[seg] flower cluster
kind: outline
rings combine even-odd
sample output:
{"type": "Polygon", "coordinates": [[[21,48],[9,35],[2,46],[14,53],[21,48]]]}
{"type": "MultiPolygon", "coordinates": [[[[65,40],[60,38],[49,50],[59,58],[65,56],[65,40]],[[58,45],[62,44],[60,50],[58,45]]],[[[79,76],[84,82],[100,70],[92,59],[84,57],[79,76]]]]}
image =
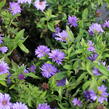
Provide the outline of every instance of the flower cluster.
{"type": "Polygon", "coordinates": [[[0,109],[28,109],[28,107],[24,104],[20,102],[12,103],[10,101],[11,97],[7,94],[4,94],[0,93],[0,109]]]}
{"type": "Polygon", "coordinates": [[[49,105],[46,103],[42,104],[39,104],[37,108],[38,109],[51,109],[49,105]]]}

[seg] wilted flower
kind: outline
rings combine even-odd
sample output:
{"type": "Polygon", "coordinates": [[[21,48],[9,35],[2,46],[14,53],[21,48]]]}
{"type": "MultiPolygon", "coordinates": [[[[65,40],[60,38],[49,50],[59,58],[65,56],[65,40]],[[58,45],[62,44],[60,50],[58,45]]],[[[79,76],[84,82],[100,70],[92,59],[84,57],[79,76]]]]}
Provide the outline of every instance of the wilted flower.
{"type": "Polygon", "coordinates": [[[52,37],[56,37],[56,33],[57,35],[61,30],[58,26],[57,28],[56,26],[55,31],[52,35],[52,37]]]}
{"type": "Polygon", "coordinates": [[[94,67],[93,71],[92,71],[94,75],[99,76],[97,75],[101,75],[100,71],[98,71],[100,70],[94,67]]]}
{"type": "Polygon", "coordinates": [[[36,68],[36,66],[34,65],[32,65],[27,69],[31,72],[35,72],[36,68]]]}
{"type": "Polygon", "coordinates": [[[92,35],[95,33],[103,33],[104,31],[101,26],[101,25],[97,23],[93,23],[89,28],[89,30],[88,30],[91,36],[92,35]]]}
{"type": "Polygon", "coordinates": [[[75,106],[81,106],[81,101],[79,99],[75,98],[74,98],[72,102],[75,106]]]}
{"type": "Polygon", "coordinates": [[[24,74],[19,74],[18,77],[19,80],[24,80],[25,78],[24,74]]]}
{"type": "Polygon", "coordinates": [[[50,54],[49,52],[49,58],[50,58],[55,62],[58,64],[62,64],[62,62],[65,56],[64,52],[59,51],[61,50],[55,49],[57,50],[52,50],[50,54]]]}
{"type": "Polygon", "coordinates": [[[34,2],[34,6],[39,10],[44,11],[46,7],[46,1],[35,0],[37,1],[34,2]]]}
{"type": "Polygon", "coordinates": [[[49,54],[50,50],[47,46],[41,45],[36,48],[38,49],[35,49],[35,55],[38,55],[36,56],[40,58],[43,57],[48,54],[49,54]]]}
{"type": "Polygon", "coordinates": [[[57,68],[51,64],[46,63],[42,65],[44,66],[41,67],[42,72],[41,72],[44,77],[49,78],[54,75],[55,75],[56,71],[57,73],[57,68]]]}
{"type": "Polygon", "coordinates": [[[87,100],[91,101],[95,101],[97,98],[96,93],[92,90],[87,90],[89,91],[84,91],[84,95],[87,100]]]}
{"type": "Polygon", "coordinates": [[[28,109],[28,107],[24,104],[20,102],[17,102],[13,104],[12,109],[28,109]]]}
{"type": "Polygon", "coordinates": [[[61,79],[63,80],[57,80],[56,82],[58,87],[59,86],[64,86],[66,83],[66,78],[61,79]]]}
{"type": "Polygon", "coordinates": [[[109,21],[105,21],[105,23],[103,25],[104,28],[109,28],[109,21]]]}
{"type": "Polygon", "coordinates": [[[77,27],[79,25],[77,24],[78,18],[75,16],[69,16],[68,19],[68,24],[69,24],[74,27],[77,27]]]}
{"type": "Polygon", "coordinates": [[[9,95],[8,94],[4,94],[0,93],[0,109],[11,109],[11,108],[10,105],[11,107],[10,99],[11,99],[9,95]]]}
{"type": "Polygon", "coordinates": [[[42,104],[39,104],[37,108],[38,109],[51,109],[49,105],[46,103],[42,104]]]}
{"type": "Polygon", "coordinates": [[[107,91],[107,88],[103,85],[101,86],[99,86],[98,89],[98,102],[103,103],[105,101],[107,101],[107,98],[109,94],[105,91],[107,91]]]}
{"type": "Polygon", "coordinates": [[[8,3],[10,4],[10,9],[9,7],[10,12],[14,15],[20,13],[21,13],[21,8],[19,4],[20,3],[13,2],[8,3]]]}
{"type": "Polygon", "coordinates": [[[93,47],[93,42],[89,40],[88,43],[88,51],[94,52],[95,50],[94,45],[93,47]]]}
{"type": "Polygon", "coordinates": [[[66,42],[68,37],[68,33],[64,30],[63,31],[56,34],[58,37],[55,37],[55,39],[63,42],[66,42]]]}
{"type": "Polygon", "coordinates": [[[1,61],[0,64],[0,74],[9,73],[9,69],[8,64],[3,61],[1,61]]]}
{"type": "Polygon", "coordinates": [[[86,58],[92,61],[95,61],[97,59],[98,55],[97,53],[94,53],[92,54],[88,57],[86,58]]]}
{"type": "Polygon", "coordinates": [[[4,53],[3,54],[7,52],[8,50],[9,49],[5,46],[1,47],[0,48],[0,52],[4,53]]]}
{"type": "Polygon", "coordinates": [[[31,4],[32,0],[18,0],[18,3],[22,3],[20,4],[26,3],[31,4]]]}

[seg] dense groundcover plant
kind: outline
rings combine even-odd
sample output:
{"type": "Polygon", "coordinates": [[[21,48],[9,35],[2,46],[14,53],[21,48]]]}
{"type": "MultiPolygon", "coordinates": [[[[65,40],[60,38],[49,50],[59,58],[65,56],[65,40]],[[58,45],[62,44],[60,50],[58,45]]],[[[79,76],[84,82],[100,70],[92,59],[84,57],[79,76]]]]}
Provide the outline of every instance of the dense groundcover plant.
{"type": "Polygon", "coordinates": [[[67,0],[69,1],[61,0],[2,0],[0,3],[0,109],[108,109],[109,105],[108,103],[109,95],[109,48],[109,21],[107,17],[98,21],[97,19],[102,17],[105,12],[98,9],[105,5],[108,10],[108,0],[95,0],[97,1],[89,0],[67,0]]]}

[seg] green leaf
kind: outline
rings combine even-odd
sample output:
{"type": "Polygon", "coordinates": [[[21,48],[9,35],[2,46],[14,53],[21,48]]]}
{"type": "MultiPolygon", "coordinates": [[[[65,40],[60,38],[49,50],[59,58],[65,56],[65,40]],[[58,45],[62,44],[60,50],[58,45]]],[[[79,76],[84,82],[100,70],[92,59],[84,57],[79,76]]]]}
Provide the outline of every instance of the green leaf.
{"type": "Polygon", "coordinates": [[[92,81],[88,81],[83,84],[82,89],[85,90],[90,86],[91,82],[92,81]]]}
{"type": "Polygon", "coordinates": [[[29,53],[29,51],[25,46],[24,44],[20,43],[18,45],[22,51],[26,52],[24,53],[29,53]]]}
{"type": "Polygon", "coordinates": [[[7,85],[5,81],[1,80],[0,79],[0,84],[6,87],[7,87],[7,85]]]}
{"type": "Polygon", "coordinates": [[[4,0],[0,2],[0,11],[1,9],[2,8],[5,6],[6,3],[6,0],[4,0]]]}
{"type": "Polygon", "coordinates": [[[88,8],[84,9],[82,16],[82,19],[85,20],[87,19],[88,15],[88,9],[86,9],[88,8]]]}
{"type": "Polygon", "coordinates": [[[31,77],[35,79],[41,79],[39,77],[32,73],[27,73],[26,75],[27,77],[31,77]]]}
{"type": "Polygon", "coordinates": [[[56,79],[54,80],[60,80],[64,78],[65,76],[66,78],[66,72],[60,72],[56,74],[52,77],[56,79]]]}
{"type": "Polygon", "coordinates": [[[49,30],[53,32],[55,32],[54,24],[52,23],[48,23],[47,25],[49,30]]]}

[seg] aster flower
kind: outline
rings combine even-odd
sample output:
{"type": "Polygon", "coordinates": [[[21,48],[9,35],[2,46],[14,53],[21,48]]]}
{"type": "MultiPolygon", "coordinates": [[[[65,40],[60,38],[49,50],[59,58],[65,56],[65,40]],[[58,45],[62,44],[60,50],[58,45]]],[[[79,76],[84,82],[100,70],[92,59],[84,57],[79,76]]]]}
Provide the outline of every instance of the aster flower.
{"type": "Polygon", "coordinates": [[[57,28],[56,26],[55,31],[52,35],[52,37],[56,37],[56,33],[57,35],[61,30],[58,26],[57,28]]]}
{"type": "Polygon", "coordinates": [[[36,0],[34,3],[34,5],[37,9],[38,10],[44,11],[46,7],[46,1],[44,1],[36,0]]]}
{"type": "Polygon", "coordinates": [[[29,72],[25,67],[24,72],[25,73],[29,73],[29,72]]]}
{"type": "Polygon", "coordinates": [[[89,91],[84,91],[84,97],[87,99],[85,100],[94,101],[98,98],[97,97],[96,93],[92,90],[87,90],[89,91]]]}
{"type": "Polygon", "coordinates": [[[8,64],[3,61],[1,61],[0,64],[0,74],[9,73],[9,69],[8,64]]]}
{"type": "Polygon", "coordinates": [[[1,47],[0,48],[0,52],[4,53],[3,54],[7,52],[8,50],[9,49],[5,46],[1,47]]]}
{"type": "Polygon", "coordinates": [[[104,28],[109,28],[109,20],[107,21],[105,21],[105,23],[103,25],[104,28]]]}
{"type": "Polygon", "coordinates": [[[77,27],[79,25],[77,24],[78,18],[75,16],[69,16],[68,19],[68,24],[69,24],[74,27],[77,27]]]}
{"type": "Polygon", "coordinates": [[[93,23],[89,28],[89,30],[88,30],[91,36],[92,35],[95,33],[103,33],[104,31],[101,26],[101,25],[97,23],[93,23]]]}
{"type": "Polygon", "coordinates": [[[38,49],[35,49],[35,56],[36,54],[38,58],[44,57],[45,55],[49,54],[50,50],[47,46],[41,45],[36,48],[38,49]]]}
{"type": "Polygon", "coordinates": [[[21,8],[19,4],[20,3],[13,2],[8,3],[10,4],[10,9],[9,7],[10,12],[14,15],[20,13],[21,13],[21,8]]]}
{"type": "Polygon", "coordinates": [[[59,86],[64,86],[66,83],[66,78],[61,79],[63,80],[57,80],[56,82],[58,87],[59,86]]]}
{"type": "Polygon", "coordinates": [[[46,103],[42,104],[39,104],[37,108],[38,109],[51,109],[49,105],[46,103]]]}
{"type": "Polygon", "coordinates": [[[31,4],[32,0],[18,0],[18,3],[22,3],[20,4],[26,3],[31,4]]]}
{"type": "Polygon", "coordinates": [[[3,38],[1,34],[0,36],[0,44],[4,43],[3,42],[3,38]]]}
{"type": "Polygon", "coordinates": [[[75,98],[74,98],[72,102],[74,105],[75,106],[81,106],[81,101],[79,99],[75,98]]]}
{"type": "Polygon", "coordinates": [[[55,37],[55,39],[62,42],[66,42],[68,37],[68,33],[64,30],[63,31],[56,34],[58,37],[55,37]]]}
{"type": "Polygon", "coordinates": [[[41,72],[44,77],[49,78],[54,75],[55,75],[56,71],[57,73],[57,68],[51,64],[46,63],[42,65],[44,66],[41,67],[42,72],[41,72]]]}
{"type": "Polygon", "coordinates": [[[31,72],[35,72],[36,68],[36,66],[34,65],[32,65],[27,69],[31,72]]]}
{"type": "Polygon", "coordinates": [[[24,80],[25,78],[24,74],[19,74],[18,77],[19,80],[24,80]]]}
{"type": "Polygon", "coordinates": [[[24,104],[20,102],[17,102],[13,104],[12,109],[28,109],[28,107],[24,104]]]}
{"type": "Polygon", "coordinates": [[[64,52],[59,51],[61,50],[55,49],[57,50],[52,50],[50,54],[49,52],[49,58],[50,58],[55,62],[58,64],[62,64],[62,62],[65,56],[64,52]]]}
{"type": "Polygon", "coordinates": [[[8,94],[4,94],[0,93],[0,109],[11,109],[11,108],[10,105],[11,107],[10,99],[11,99],[9,95],[8,94]]]}
{"type": "Polygon", "coordinates": [[[100,71],[98,71],[100,70],[94,67],[93,71],[92,71],[94,75],[99,76],[97,75],[101,75],[100,71]]]}
{"type": "Polygon", "coordinates": [[[98,55],[97,53],[94,53],[92,54],[88,57],[86,58],[92,61],[95,61],[97,59],[98,55]]]}
{"type": "Polygon", "coordinates": [[[103,85],[101,86],[99,86],[98,89],[98,95],[99,93],[98,98],[98,102],[103,103],[105,101],[107,101],[107,98],[109,94],[105,91],[107,91],[107,88],[103,85]]]}
{"type": "Polygon", "coordinates": [[[93,42],[89,40],[88,43],[88,51],[94,52],[95,50],[94,45],[93,47],[93,42]]]}

